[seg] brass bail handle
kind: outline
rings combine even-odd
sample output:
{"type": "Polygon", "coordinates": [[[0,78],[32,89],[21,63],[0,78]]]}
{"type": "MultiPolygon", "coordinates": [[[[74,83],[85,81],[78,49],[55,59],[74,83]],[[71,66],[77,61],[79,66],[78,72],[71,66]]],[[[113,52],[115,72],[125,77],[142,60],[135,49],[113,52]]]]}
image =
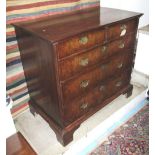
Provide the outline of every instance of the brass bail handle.
{"type": "Polygon", "coordinates": [[[120,26],[120,30],[121,30],[120,36],[124,36],[126,34],[127,30],[127,26],[124,24],[120,26]]]}
{"type": "Polygon", "coordinates": [[[83,36],[85,37],[81,37],[79,40],[79,43],[84,45],[87,44],[88,40],[88,37],[87,36],[83,36]]]}

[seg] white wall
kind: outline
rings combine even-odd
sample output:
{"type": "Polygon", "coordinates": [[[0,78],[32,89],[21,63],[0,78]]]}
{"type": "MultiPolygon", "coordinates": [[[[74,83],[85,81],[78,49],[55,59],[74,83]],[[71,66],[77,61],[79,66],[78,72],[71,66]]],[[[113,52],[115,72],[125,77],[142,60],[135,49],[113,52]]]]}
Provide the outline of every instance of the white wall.
{"type": "MultiPolygon", "coordinates": [[[[141,27],[145,26],[149,24],[149,0],[100,0],[100,3],[101,7],[107,7],[121,9],[131,11],[144,13],[144,14],[140,19],[139,23],[139,27],[141,27]]],[[[138,71],[143,73],[149,75],[149,69],[150,71],[149,64],[150,64],[149,59],[149,52],[152,52],[148,50],[149,44],[149,36],[148,34],[144,34],[140,33],[139,36],[137,48],[137,52],[135,62],[135,66],[134,68],[138,71]]]]}
{"type": "Polygon", "coordinates": [[[14,124],[12,116],[10,110],[10,109],[11,108],[5,107],[4,111],[5,109],[5,117],[6,115],[5,120],[7,122],[6,125],[6,131],[5,129],[6,138],[7,138],[16,133],[17,132],[14,124]]]}
{"type": "Polygon", "coordinates": [[[149,24],[149,0],[100,0],[100,5],[103,7],[107,7],[121,9],[131,11],[144,13],[144,14],[141,18],[140,20],[139,27],[141,27],[149,24]]]}
{"type": "Polygon", "coordinates": [[[137,47],[136,56],[134,68],[138,71],[144,73],[144,74],[149,75],[150,69],[150,59],[149,59],[152,51],[151,51],[149,47],[150,47],[149,39],[149,35],[144,33],[139,33],[138,43],[137,47]]]}

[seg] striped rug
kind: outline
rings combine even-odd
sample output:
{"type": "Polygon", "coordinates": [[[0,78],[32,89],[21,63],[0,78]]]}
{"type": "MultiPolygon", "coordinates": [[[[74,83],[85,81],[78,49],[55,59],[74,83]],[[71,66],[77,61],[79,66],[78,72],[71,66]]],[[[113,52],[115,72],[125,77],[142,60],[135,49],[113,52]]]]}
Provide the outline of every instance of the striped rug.
{"type": "Polygon", "coordinates": [[[25,21],[29,20],[43,17],[51,15],[60,14],[76,10],[98,6],[99,6],[100,1],[98,0],[7,0],[7,17],[6,43],[7,47],[5,48],[7,49],[6,54],[6,59],[7,75],[6,73],[7,81],[7,94],[9,94],[13,100],[13,106],[11,110],[13,117],[17,116],[26,109],[28,108],[29,96],[27,87],[25,79],[22,65],[20,57],[20,53],[18,47],[15,33],[14,28],[11,24],[11,23],[15,23],[21,21],[25,21]]]}

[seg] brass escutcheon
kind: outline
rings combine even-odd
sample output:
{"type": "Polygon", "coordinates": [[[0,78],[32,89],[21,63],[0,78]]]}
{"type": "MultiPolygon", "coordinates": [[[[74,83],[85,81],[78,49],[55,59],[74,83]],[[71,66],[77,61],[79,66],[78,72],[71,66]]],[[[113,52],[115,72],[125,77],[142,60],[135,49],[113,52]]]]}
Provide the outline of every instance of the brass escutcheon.
{"type": "Polygon", "coordinates": [[[105,86],[103,85],[101,85],[99,89],[100,91],[104,91],[105,90],[105,86]]]}
{"type": "Polygon", "coordinates": [[[104,54],[106,52],[107,48],[107,46],[103,46],[101,49],[101,53],[104,54]]]}
{"type": "Polygon", "coordinates": [[[116,83],[116,87],[120,87],[122,84],[122,82],[120,81],[116,83]]]}
{"type": "Polygon", "coordinates": [[[89,59],[87,58],[82,58],[79,63],[81,66],[87,66],[89,62],[89,59]]]}
{"type": "Polygon", "coordinates": [[[125,43],[121,41],[119,44],[119,48],[124,48],[125,47],[125,43]]]}
{"type": "Polygon", "coordinates": [[[119,69],[122,68],[123,64],[122,63],[117,66],[119,69]]]}
{"type": "Polygon", "coordinates": [[[86,109],[88,107],[88,103],[84,103],[79,107],[82,109],[86,109]]]}
{"type": "Polygon", "coordinates": [[[101,67],[102,71],[103,70],[107,67],[107,64],[102,64],[101,67]]]}

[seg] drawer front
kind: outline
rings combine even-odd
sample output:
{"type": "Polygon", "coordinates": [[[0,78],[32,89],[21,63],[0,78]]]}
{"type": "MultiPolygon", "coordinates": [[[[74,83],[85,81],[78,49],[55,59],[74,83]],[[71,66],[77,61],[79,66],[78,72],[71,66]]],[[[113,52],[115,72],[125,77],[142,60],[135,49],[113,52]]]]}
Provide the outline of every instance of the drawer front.
{"type": "Polygon", "coordinates": [[[64,114],[66,125],[69,123],[70,123],[86,113],[87,112],[95,107],[100,104],[102,104],[103,101],[110,97],[117,92],[129,84],[130,80],[130,76],[129,72],[123,72],[125,73],[115,79],[111,79],[103,83],[100,83],[97,87],[92,90],[90,90],[87,94],[80,98],[77,98],[71,102],[68,102],[68,103],[64,105],[64,114]]]}
{"type": "Polygon", "coordinates": [[[58,57],[61,59],[62,58],[70,55],[77,52],[77,50],[79,50],[91,47],[96,45],[100,43],[104,43],[105,39],[105,31],[103,30],[99,30],[91,32],[87,33],[84,33],[62,42],[58,43],[57,48],[58,53],[58,57]]]}
{"type": "Polygon", "coordinates": [[[136,19],[132,20],[130,20],[126,22],[121,23],[113,25],[108,27],[107,32],[107,39],[108,41],[113,40],[117,38],[119,38],[125,36],[130,33],[138,31],[137,30],[138,24],[138,20],[136,19]]]}
{"type": "Polygon", "coordinates": [[[111,56],[116,53],[118,52],[125,51],[123,50],[134,48],[135,37],[135,33],[130,35],[129,35],[118,40],[114,41],[110,43],[96,48],[85,53],[80,54],[66,59],[66,60],[60,62],[59,65],[59,70],[60,80],[64,80],[72,76],[86,68],[92,65],[97,64],[97,63],[102,61],[104,59],[108,57],[106,56],[111,56]]]}
{"type": "Polygon", "coordinates": [[[98,66],[90,71],[87,71],[86,73],[72,79],[66,82],[62,83],[62,87],[63,97],[66,102],[67,102],[92,88],[93,87],[98,83],[103,80],[110,76],[118,73],[125,69],[126,67],[130,65],[131,61],[128,60],[132,59],[132,57],[127,55],[127,53],[134,52],[130,51],[125,51],[127,52],[123,52],[116,56],[111,59],[110,60],[109,62],[98,65],[98,66]]]}

